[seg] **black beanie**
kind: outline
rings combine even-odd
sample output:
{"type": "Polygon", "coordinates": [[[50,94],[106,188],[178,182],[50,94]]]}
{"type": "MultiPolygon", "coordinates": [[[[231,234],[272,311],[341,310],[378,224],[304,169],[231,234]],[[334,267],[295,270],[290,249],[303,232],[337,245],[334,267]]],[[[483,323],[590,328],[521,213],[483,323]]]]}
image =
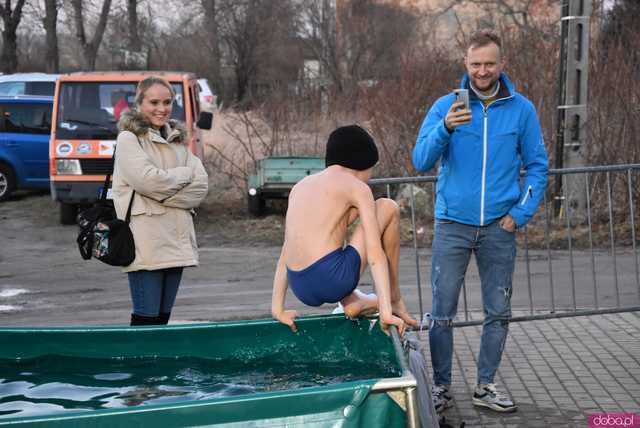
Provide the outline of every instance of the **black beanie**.
{"type": "Polygon", "coordinates": [[[365,170],[374,166],[379,160],[378,150],[373,139],[366,130],[359,126],[355,125],[350,125],[337,128],[330,135],[327,142],[325,159],[326,167],[333,165],[337,165],[356,170],[365,170]]]}

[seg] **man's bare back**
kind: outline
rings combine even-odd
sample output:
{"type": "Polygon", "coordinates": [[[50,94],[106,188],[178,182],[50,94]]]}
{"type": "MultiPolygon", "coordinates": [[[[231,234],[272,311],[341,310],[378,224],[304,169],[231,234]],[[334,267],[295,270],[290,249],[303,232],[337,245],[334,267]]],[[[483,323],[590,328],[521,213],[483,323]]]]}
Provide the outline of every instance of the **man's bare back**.
{"type": "Polygon", "coordinates": [[[321,172],[307,177],[294,186],[290,194],[286,220],[285,234],[286,256],[285,261],[288,268],[295,270],[301,270],[332,251],[342,247],[345,241],[349,220],[353,221],[357,216],[357,210],[353,205],[350,196],[354,191],[354,187],[360,187],[363,183],[352,175],[344,172],[339,168],[328,168],[321,172]]]}

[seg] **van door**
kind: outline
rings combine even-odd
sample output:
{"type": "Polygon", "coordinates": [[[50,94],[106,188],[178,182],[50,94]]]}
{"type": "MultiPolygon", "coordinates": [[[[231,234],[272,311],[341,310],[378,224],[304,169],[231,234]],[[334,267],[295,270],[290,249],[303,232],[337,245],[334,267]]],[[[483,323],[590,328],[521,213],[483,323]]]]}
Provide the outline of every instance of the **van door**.
{"type": "Polygon", "coordinates": [[[49,141],[51,129],[51,104],[43,103],[22,104],[4,103],[0,109],[3,113],[2,145],[13,154],[15,163],[14,168],[21,186],[34,187],[47,187],[49,179],[49,141]]]}
{"type": "Polygon", "coordinates": [[[202,138],[202,132],[196,125],[200,112],[200,108],[195,81],[190,81],[188,85],[188,94],[189,94],[191,110],[190,125],[192,137],[192,152],[204,162],[204,150],[202,138]]]}

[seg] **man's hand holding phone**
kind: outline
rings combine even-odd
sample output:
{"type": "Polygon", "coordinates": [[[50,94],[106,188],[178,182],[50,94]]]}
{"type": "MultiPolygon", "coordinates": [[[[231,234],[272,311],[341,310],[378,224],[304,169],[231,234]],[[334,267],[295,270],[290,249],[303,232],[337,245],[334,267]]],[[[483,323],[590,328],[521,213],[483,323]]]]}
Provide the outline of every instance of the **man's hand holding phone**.
{"type": "Polygon", "coordinates": [[[451,132],[458,126],[470,123],[471,121],[471,113],[469,106],[468,90],[461,89],[454,91],[457,100],[451,106],[445,118],[445,127],[451,132]]]}

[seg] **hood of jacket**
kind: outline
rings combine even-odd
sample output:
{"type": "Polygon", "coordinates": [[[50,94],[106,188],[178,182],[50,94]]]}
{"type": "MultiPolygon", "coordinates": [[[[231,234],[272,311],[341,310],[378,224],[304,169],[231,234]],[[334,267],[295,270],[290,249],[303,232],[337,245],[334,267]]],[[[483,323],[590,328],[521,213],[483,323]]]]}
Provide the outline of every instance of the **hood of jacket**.
{"type": "MultiPolygon", "coordinates": [[[[153,129],[148,121],[144,117],[142,113],[135,109],[130,108],[123,111],[118,122],[118,131],[129,131],[140,137],[147,135],[153,129]]],[[[166,141],[170,143],[188,143],[186,126],[180,121],[173,119],[169,119],[165,125],[166,137],[166,141]]]]}

